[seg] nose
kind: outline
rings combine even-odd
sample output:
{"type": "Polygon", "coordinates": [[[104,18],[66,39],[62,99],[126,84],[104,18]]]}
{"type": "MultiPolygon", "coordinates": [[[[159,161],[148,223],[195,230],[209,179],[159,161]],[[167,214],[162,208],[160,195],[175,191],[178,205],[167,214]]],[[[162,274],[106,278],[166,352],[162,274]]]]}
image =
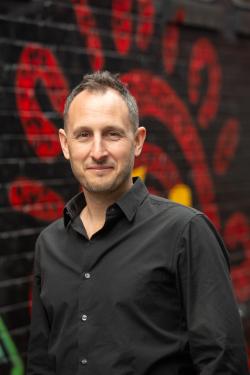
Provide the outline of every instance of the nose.
{"type": "Polygon", "coordinates": [[[93,141],[91,147],[91,157],[96,161],[101,161],[106,158],[108,153],[106,148],[105,143],[101,136],[98,135],[93,138],[93,141]]]}

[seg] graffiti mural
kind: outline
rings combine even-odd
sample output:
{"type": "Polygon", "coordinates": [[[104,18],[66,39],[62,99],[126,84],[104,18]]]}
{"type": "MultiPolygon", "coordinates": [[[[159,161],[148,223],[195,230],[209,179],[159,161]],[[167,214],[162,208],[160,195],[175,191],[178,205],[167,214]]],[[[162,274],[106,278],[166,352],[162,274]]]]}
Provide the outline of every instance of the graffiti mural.
{"type": "Polygon", "coordinates": [[[149,130],[143,153],[136,162],[134,173],[141,176],[145,181],[150,191],[188,205],[193,205],[207,214],[222,234],[230,252],[232,267],[232,280],[242,316],[246,334],[250,347],[250,234],[249,221],[250,205],[247,189],[250,183],[246,167],[250,161],[246,142],[249,135],[247,115],[249,111],[246,97],[250,95],[250,81],[244,78],[248,71],[250,38],[239,39],[234,44],[230,44],[214,31],[187,26],[185,8],[177,9],[169,22],[162,22],[159,16],[162,11],[153,0],[104,1],[102,7],[97,1],[80,0],[64,1],[59,4],[55,1],[40,6],[40,15],[35,23],[29,13],[17,19],[8,15],[4,18],[3,59],[4,73],[0,78],[2,103],[0,109],[2,128],[1,154],[2,230],[0,234],[0,265],[1,269],[0,288],[1,297],[0,312],[0,373],[24,375],[31,301],[30,294],[34,245],[37,235],[44,226],[61,216],[64,204],[79,188],[73,178],[69,166],[62,156],[57,135],[58,129],[62,124],[62,114],[65,98],[84,73],[100,69],[107,69],[120,73],[138,102],[141,121],[149,130]],[[240,56],[242,63],[237,65],[236,56],[240,56]]]}

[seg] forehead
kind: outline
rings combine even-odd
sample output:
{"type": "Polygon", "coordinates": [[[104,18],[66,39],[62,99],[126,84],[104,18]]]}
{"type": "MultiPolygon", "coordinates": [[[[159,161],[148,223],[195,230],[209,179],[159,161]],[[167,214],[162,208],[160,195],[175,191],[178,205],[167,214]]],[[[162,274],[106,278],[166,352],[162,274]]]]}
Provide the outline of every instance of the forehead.
{"type": "Polygon", "coordinates": [[[68,119],[71,123],[75,121],[80,118],[104,118],[110,116],[124,118],[127,122],[129,115],[129,113],[127,105],[124,100],[119,93],[112,89],[108,89],[104,92],[100,91],[93,91],[85,90],[79,93],[73,100],[69,108],[68,115],[68,119]]]}

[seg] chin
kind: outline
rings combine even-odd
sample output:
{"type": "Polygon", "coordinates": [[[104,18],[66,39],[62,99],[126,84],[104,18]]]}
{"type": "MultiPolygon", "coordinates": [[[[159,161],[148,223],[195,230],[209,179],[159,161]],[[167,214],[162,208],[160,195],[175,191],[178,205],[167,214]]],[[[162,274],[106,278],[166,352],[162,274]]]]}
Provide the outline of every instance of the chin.
{"type": "Polygon", "coordinates": [[[91,193],[112,193],[119,190],[124,185],[125,187],[126,181],[120,181],[118,177],[115,177],[117,178],[107,181],[103,180],[103,181],[96,182],[92,181],[85,181],[82,185],[85,190],[91,193]]]}
{"type": "Polygon", "coordinates": [[[101,181],[97,182],[85,181],[82,185],[84,189],[90,192],[95,193],[104,193],[114,191],[112,190],[116,187],[113,185],[116,185],[115,181],[101,181]]]}

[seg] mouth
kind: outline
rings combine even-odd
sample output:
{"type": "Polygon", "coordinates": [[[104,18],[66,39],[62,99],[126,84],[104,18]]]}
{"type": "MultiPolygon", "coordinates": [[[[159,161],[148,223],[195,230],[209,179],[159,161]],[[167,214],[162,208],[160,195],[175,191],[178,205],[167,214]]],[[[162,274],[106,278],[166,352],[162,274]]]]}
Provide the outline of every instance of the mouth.
{"type": "Polygon", "coordinates": [[[87,170],[109,170],[114,168],[112,166],[104,165],[95,165],[87,167],[87,170]]]}
{"type": "Polygon", "coordinates": [[[108,174],[114,169],[113,166],[105,165],[92,165],[86,168],[86,170],[90,173],[92,173],[101,176],[108,174]]]}

